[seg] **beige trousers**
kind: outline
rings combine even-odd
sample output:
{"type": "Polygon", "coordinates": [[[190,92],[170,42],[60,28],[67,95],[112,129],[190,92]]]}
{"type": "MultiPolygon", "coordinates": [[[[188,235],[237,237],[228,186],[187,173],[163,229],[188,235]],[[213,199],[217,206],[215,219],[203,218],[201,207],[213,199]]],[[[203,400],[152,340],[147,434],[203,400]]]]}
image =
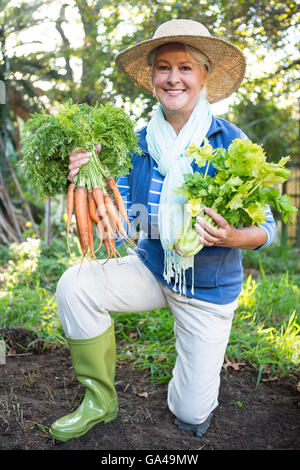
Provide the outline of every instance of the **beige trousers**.
{"type": "Polygon", "coordinates": [[[170,410],[177,418],[186,423],[201,424],[217,406],[220,381],[220,373],[230,333],[232,319],[238,301],[225,305],[219,305],[181,296],[161,284],[134,253],[118,260],[112,259],[103,266],[95,261],[85,261],[82,266],[76,266],[67,270],[57,284],[57,302],[60,319],[66,336],[73,338],[87,338],[99,335],[107,329],[112,321],[109,312],[137,312],[150,311],[168,306],[173,314],[177,356],[172,378],[168,386],[168,405],[170,410]]]}

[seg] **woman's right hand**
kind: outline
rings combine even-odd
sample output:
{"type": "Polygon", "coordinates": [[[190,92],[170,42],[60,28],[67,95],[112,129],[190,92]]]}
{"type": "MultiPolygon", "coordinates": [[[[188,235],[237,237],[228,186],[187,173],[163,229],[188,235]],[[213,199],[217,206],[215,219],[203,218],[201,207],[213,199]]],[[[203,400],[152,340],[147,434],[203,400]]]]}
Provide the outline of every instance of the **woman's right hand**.
{"type": "MultiPolygon", "coordinates": [[[[92,154],[91,152],[83,152],[82,149],[74,148],[69,158],[69,167],[68,165],[69,173],[66,179],[71,182],[72,182],[74,177],[79,171],[80,167],[87,163],[88,163],[89,159],[92,154]]],[[[101,144],[97,144],[96,149],[98,153],[101,151],[101,144]]]]}

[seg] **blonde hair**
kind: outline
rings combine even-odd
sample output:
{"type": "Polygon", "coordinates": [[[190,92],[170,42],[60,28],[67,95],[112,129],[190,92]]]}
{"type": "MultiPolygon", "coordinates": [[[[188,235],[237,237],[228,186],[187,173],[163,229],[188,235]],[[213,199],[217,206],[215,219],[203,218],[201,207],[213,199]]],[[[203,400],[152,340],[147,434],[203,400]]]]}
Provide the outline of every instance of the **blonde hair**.
{"type": "MultiPolygon", "coordinates": [[[[205,68],[209,74],[211,70],[211,66],[209,58],[197,49],[193,47],[188,45],[182,44],[184,48],[187,55],[192,59],[199,65],[204,69],[205,68]]],[[[147,58],[147,62],[149,66],[153,67],[157,53],[158,49],[164,46],[159,46],[151,51],[147,58]]],[[[201,89],[200,94],[202,97],[206,98],[207,96],[207,91],[206,84],[205,82],[201,89]]]]}

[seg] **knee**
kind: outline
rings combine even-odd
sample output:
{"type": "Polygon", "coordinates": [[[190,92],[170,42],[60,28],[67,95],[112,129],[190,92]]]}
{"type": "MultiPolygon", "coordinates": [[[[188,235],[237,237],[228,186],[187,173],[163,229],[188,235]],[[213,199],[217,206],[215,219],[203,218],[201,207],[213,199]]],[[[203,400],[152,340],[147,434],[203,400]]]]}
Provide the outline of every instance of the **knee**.
{"type": "Polygon", "coordinates": [[[169,384],[168,403],[170,411],[181,421],[185,423],[197,425],[203,423],[214,409],[218,406],[218,390],[203,391],[202,394],[199,389],[193,393],[189,393],[185,391],[184,395],[173,389],[172,384],[169,384]]]}
{"type": "Polygon", "coordinates": [[[185,423],[196,425],[203,423],[207,418],[211,412],[217,405],[215,402],[213,406],[204,406],[198,403],[193,404],[185,402],[177,406],[173,413],[179,420],[185,423]]]}

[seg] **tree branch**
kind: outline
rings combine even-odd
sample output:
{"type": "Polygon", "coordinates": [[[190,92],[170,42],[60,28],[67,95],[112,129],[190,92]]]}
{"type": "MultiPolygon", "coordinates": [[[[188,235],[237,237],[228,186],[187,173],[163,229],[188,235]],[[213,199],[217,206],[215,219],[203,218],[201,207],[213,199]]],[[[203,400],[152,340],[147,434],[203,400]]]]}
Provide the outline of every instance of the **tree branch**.
{"type": "MultiPolygon", "coordinates": [[[[70,43],[64,32],[64,31],[62,27],[62,22],[65,21],[65,10],[66,6],[64,4],[61,8],[60,12],[59,17],[56,22],[56,28],[60,35],[65,49],[66,50],[70,48],[70,43]]],[[[70,58],[65,56],[66,68],[66,74],[65,76],[67,80],[73,81],[73,72],[70,63],[70,58]]]]}
{"type": "Polygon", "coordinates": [[[300,59],[296,59],[289,64],[285,66],[284,65],[280,67],[271,75],[269,76],[273,76],[281,72],[282,71],[286,71],[295,66],[299,65],[300,63],[300,59]]]}

